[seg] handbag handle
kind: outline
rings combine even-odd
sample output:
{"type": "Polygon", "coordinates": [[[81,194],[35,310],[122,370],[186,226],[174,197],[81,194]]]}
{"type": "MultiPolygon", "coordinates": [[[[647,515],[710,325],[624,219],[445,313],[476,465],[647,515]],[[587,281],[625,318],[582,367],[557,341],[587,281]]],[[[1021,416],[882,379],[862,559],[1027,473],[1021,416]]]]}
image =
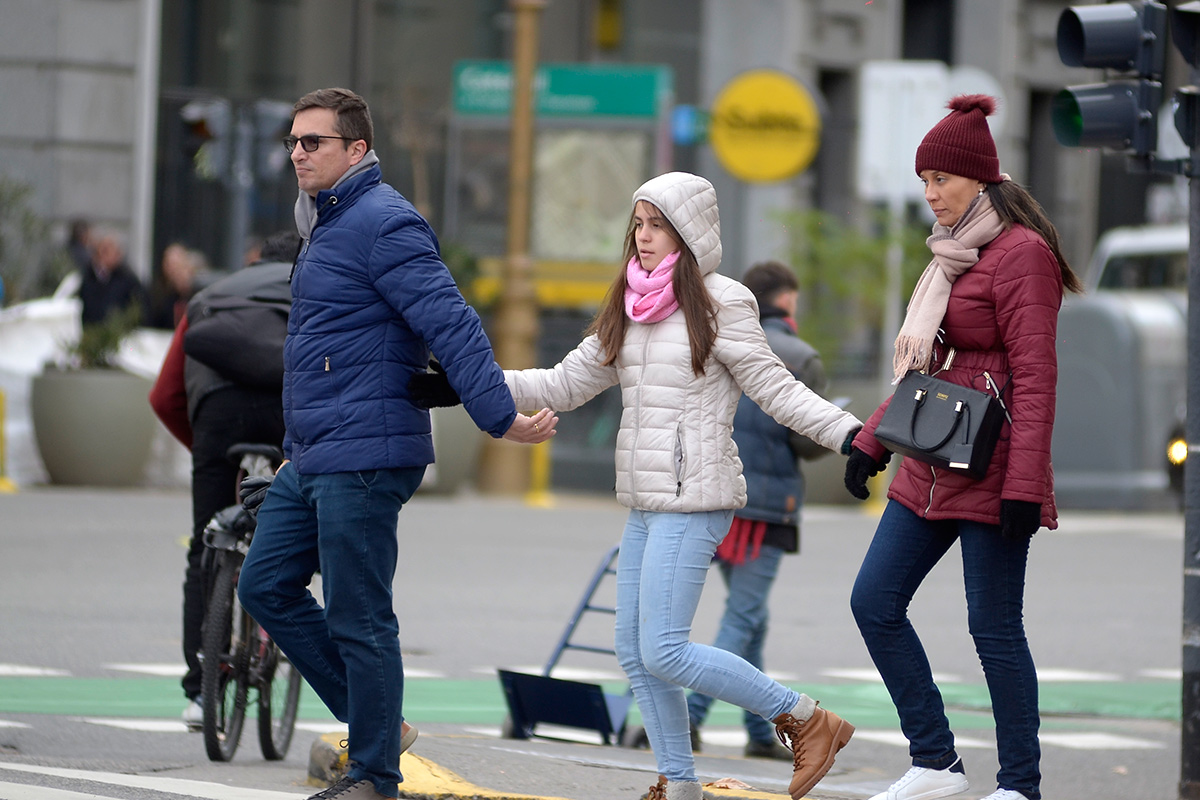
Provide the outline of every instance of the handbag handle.
{"type": "Polygon", "coordinates": [[[954,419],[945,436],[936,444],[924,446],[917,441],[916,430],[917,415],[924,404],[929,390],[923,387],[916,390],[914,399],[915,403],[910,420],[910,438],[914,447],[925,452],[932,452],[938,450],[950,441],[962,420],[966,404],[961,400],[957,400],[954,411],[954,419]]]}

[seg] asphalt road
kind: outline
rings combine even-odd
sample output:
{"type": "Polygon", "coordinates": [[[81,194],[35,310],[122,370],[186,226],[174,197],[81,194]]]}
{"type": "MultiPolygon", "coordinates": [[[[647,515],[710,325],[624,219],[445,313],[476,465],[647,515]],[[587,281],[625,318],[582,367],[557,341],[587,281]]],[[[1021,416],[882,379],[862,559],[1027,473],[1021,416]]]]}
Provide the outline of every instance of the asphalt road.
{"type": "MultiPolygon", "coordinates": [[[[32,488],[0,497],[0,798],[7,800],[80,800],[86,798],[234,797],[252,800],[305,796],[310,744],[339,727],[309,694],[295,742],[285,762],[263,762],[250,730],[232,764],[210,763],[199,737],[182,732],[178,684],[180,595],[190,505],[185,491],[32,488]]],[[[497,667],[540,673],[586,585],[619,536],[625,513],[608,497],[557,496],[549,507],[467,494],[452,497],[419,495],[400,516],[401,560],[395,586],[407,674],[406,715],[423,731],[413,753],[475,785],[470,791],[446,782],[424,796],[539,796],[594,800],[638,797],[655,779],[649,752],[602,745],[587,731],[546,731],[591,742],[502,739],[497,732],[507,710],[495,676],[497,667]]],[[[1026,621],[1042,685],[1044,795],[1055,800],[1113,797],[1145,800],[1175,797],[1180,765],[1178,709],[1183,516],[1064,513],[1061,531],[1037,535],[1031,555],[1026,621]]],[[[848,591],[874,528],[877,506],[809,508],[800,556],[786,558],[774,595],[767,670],[855,722],[859,732],[813,797],[864,798],[884,788],[909,766],[893,713],[850,617],[848,591]]],[[[994,742],[983,679],[966,630],[960,563],[954,550],[918,594],[912,613],[943,686],[973,787],[967,798],[983,797],[994,788],[994,742]]],[[[705,781],[732,775],[771,793],[785,790],[789,765],[740,758],[738,711],[729,706],[716,707],[698,766],[705,781]]],[[[621,676],[612,656],[567,652],[554,674],[621,688],[621,676]]],[[[715,630],[723,593],[715,575],[696,619],[695,639],[710,640],[715,630]]],[[[573,641],[606,645],[611,641],[611,617],[587,614],[573,641]]],[[[414,761],[413,776],[433,768],[414,761]]]]}

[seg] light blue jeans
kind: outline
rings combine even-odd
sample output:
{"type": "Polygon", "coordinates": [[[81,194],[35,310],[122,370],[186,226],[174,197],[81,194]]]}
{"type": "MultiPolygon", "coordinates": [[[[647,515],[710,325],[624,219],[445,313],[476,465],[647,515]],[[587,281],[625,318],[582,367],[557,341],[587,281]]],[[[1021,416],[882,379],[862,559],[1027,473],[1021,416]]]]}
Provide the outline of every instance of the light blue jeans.
{"type": "Polygon", "coordinates": [[[672,513],[631,510],[623,536],[618,560],[615,635],[615,650],[637,700],[648,740],[655,754],[658,770],[669,781],[696,781],[690,741],[686,688],[739,706],[769,720],[790,711],[799,700],[799,694],[773,680],[738,655],[710,646],[689,642],[691,628],[714,551],[729,530],[733,510],[689,513],[672,513]]]}
{"type": "MultiPolygon", "coordinates": [[[[724,611],[713,646],[740,656],[759,670],[763,670],[763,654],[769,619],[768,598],[784,553],[781,548],[763,544],[757,557],[735,565],[722,561],[716,562],[728,590],[724,611]]],[[[744,726],[751,741],[771,743],[775,738],[775,726],[759,715],[746,710],[743,715],[744,726]]],[[[694,692],[689,694],[687,702],[690,722],[697,728],[702,727],[714,700],[711,696],[694,692]]]]}

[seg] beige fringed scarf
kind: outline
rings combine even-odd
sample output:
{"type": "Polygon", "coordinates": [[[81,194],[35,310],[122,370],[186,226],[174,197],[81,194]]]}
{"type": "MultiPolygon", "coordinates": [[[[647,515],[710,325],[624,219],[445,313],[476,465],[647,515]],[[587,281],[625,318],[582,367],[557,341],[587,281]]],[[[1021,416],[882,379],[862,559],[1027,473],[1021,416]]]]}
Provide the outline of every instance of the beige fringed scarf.
{"type": "Polygon", "coordinates": [[[986,193],[981,193],[971,204],[953,229],[935,223],[927,243],[934,255],[918,282],[908,305],[905,318],[895,342],[893,385],[897,383],[912,369],[923,370],[929,367],[934,340],[946,311],[953,282],[977,262],[979,248],[987,244],[1003,231],[1003,224],[986,193]]]}

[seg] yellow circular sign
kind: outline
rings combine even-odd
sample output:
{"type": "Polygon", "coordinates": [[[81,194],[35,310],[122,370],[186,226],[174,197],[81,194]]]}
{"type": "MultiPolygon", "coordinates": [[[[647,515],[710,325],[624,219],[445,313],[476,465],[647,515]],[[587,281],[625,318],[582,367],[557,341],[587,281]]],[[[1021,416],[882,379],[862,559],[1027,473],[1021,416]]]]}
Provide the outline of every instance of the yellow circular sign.
{"type": "Polygon", "coordinates": [[[732,174],[743,181],[760,182],[777,181],[793,176],[809,166],[819,148],[821,121],[816,102],[802,84],[784,72],[761,68],[741,74],[723,88],[710,110],[709,138],[719,162],[732,174]]]}

